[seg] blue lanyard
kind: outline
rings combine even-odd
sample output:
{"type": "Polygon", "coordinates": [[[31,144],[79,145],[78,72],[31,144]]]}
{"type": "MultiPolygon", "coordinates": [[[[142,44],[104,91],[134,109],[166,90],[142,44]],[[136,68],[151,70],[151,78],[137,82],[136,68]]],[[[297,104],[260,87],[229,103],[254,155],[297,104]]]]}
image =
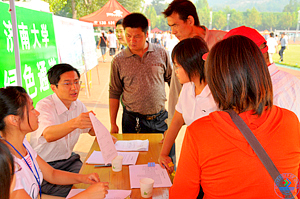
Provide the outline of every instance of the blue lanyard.
{"type": "Polygon", "coordinates": [[[41,199],[42,192],[41,190],[40,177],[38,171],[32,157],[30,152],[29,152],[23,142],[23,145],[29,154],[31,159],[32,163],[34,166],[37,176],[34,173],[32,169],[27,161],[22,155],[11,143],[4,139],[16,152],[20,155],[27,165],[31,171],[35,178],[39,187],[39,194],[41,199]]]}

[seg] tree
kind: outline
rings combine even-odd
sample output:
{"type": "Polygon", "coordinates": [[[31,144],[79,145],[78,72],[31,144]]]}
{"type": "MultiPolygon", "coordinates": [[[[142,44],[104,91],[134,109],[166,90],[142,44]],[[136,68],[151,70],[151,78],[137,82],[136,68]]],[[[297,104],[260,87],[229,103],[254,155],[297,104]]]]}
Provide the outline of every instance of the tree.
{"type": "Polygon", "coordinates": [[[246,18],[245,23],[246,21],[247,26],[249,26],[253,28],[256,28],[261,25],[262,21],[261,20],[261,16],[259,12],[257,11],[255,7],[253,7],[250,11],[249,8],[246,12],[246,18]]]}
{"type": "Polygon", "coordinates": [[[243,13],[235,10],[236,9],[232,9],[230,19],[230,27],[231,29],[234,28],[238,27],[244,24],[244,20],[243,13]]]}
{"type": "Polygon", "coordinates": [[[49,7],[51,12],[54,14],[56,14],[58,12],[67,5],[68,1],[67,3],[67,0],[42,0],[44,1],[48,3],[49,3],[49,7]]]}
{"type": "Polygon", "coordinates": [[[224,28],[224,26],[225,28],[227,24],[226,15],[223,11],[217,11],[219,12],[214,12],[213,15],[213,21],[212,26],[215,28],[220,30],[224,28]]]}
{"type": "Polygon", "coordinates": [[[277,15],[276,15],[273,13],[262,13],[262,28],[260,29],[267,29],[271,31],[273,31],[273,27],[274,28],[277,26],[278,22],[277,15]]]}
{"type": "Polygon", "coordinates": [[[151,5],[153,6],[155,10],[158,15],[161,15],[164,10],[167,6],[166,7],[164,3],[163,5],[164,0],[152,0],[152,1],[151,5]]]}
{"type": "Polygon", "coordinates": [[[166,18],[162,15],[158,15],[160,16],[157,16],[157,23],[156,27],[161,30],[164,31],[170,30],[169,26],[168,26],[166,18]]]}
{"type": "MultiPolygon", "coordinates": [[[[50,11],[57,15],[67,17],[79,18],[85,16],[94,12],[98,10],[106,4],[109,0],[43,0],[49,3],[50,7],[50,11]]],[[[119,3],[129,11],[132,12],[140,12],[142,7],[142,3],[144,3],[144,0],[118,0],[119,3]]]]}
{"type": "Polygon", "coordinates": [[[279,21],[279,23],[281,27],[281,29],[287,29],[289,30],[291,26],[292,28],[294,18],[292,13],[286,12],[285,12],[281,14],[279,21]]]}
{"type": "Polygon", "coordinates": [[[300,8],[300,1],[298,4],[297,0],[290,0],[289,4],[284,7],[283,12],[297,12],[300,8]]]}
{"type": "Polygon", "coordinates": [[[194,6],[195,4],[196,9],[206,9],[204,8],[209,9],[209,6],[207,0],[196,0],[194,6]]]}
{"type": "Polygon", "coordinates": [[[149,20],[150,18],[151,24],[152,27],[156,27],[157,26],[156,22],[158,21],[157,19],[157,15],[155,10],[153,6],[151,4],[148,8],[147,6],[147,9],[145,13],[146,16],[149,20]]]}

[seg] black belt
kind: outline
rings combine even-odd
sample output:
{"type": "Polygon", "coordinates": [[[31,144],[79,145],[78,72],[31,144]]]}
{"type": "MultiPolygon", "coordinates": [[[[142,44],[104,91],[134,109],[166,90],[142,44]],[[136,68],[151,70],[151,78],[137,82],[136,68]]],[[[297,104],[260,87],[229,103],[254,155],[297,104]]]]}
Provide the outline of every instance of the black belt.
{"type": "Polygon", "coordinates": [[[162,110],[155,114],[149,115],[143,115],[139,113],[126,110],[126,107],[124,110],[128,113],[136,117],[142,118],[146,120],[153,120],[164,113],[166,111],[164,107],[162,110]]]}

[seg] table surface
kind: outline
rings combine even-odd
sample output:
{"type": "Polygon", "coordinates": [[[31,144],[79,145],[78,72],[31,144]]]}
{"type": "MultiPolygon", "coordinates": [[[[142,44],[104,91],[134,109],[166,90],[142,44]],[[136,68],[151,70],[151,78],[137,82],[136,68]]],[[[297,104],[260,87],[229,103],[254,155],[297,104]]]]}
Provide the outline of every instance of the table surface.
{"type": "MultiPolygon", "coordinates": [[[[87,160],[94,150],[101,151],[95,137],[95,140],[80,171],[81,174],[98,173],[101,181],[104,182],[109,182],[109,189],[130,190],[129,166],[123,164],[122,171],[118,172],[113,172],[111,167],[103,167],[95,168],[94,165],[86,164],[86,160],[87,160]]],[[[140,152],[136,164],[146,164],[149,162],[153,162],[158,163],[158,159],[162,146],[160,142],[162,138],[162,134],[145,134],[139,133],[141,134],[115,134],[114,136],[118,138],[118,140],[144,140],[149,139],[149,151],[145,152],[140,152]]],[[[153,193],[152,199],[169,199],[169,188],[154,188],[153,193]]],[[[133,189],[130,198],[133,199],[138,199],[142,198],[140,193],[140,189],[133,189]]],[[[86,189],[89,185],[80,183],[82,184],[75,184],[72,188],[86,189]]]]}

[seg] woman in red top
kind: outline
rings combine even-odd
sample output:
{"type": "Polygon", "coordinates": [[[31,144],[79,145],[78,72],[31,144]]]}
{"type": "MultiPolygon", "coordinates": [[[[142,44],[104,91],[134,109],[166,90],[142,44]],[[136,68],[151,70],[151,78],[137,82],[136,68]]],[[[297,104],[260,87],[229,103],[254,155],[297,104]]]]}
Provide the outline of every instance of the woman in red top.
{"type": "MultiPolygon", "coordinates": [[[[299,190],[296,183],[299,176],[300,154],[300,134],[298,117],[292,112],[272,105],[272,84],[266,63],[260,50],[253,41],[243,36],[236,35],[228,38],[216,44],[210,52],[205,66],[207,81],[215,101],[220,110],[226,110],[233,109],[245,121],[274,163],[281,174],[287,173],[296,178],[291,184],[295,189],[291,190],[296,199],[299,190]]],[[[197,198],[201,183],[206,199],[219,198],[225,199],[266,198],[284,198],[273,180],[251,147],[231,119],[228,113],[222,111],[217,111],[192,123],[187,129],[183,143],[177,171],[173,185],[170,190],[170,199],[178,198],[197,198]]]]}

